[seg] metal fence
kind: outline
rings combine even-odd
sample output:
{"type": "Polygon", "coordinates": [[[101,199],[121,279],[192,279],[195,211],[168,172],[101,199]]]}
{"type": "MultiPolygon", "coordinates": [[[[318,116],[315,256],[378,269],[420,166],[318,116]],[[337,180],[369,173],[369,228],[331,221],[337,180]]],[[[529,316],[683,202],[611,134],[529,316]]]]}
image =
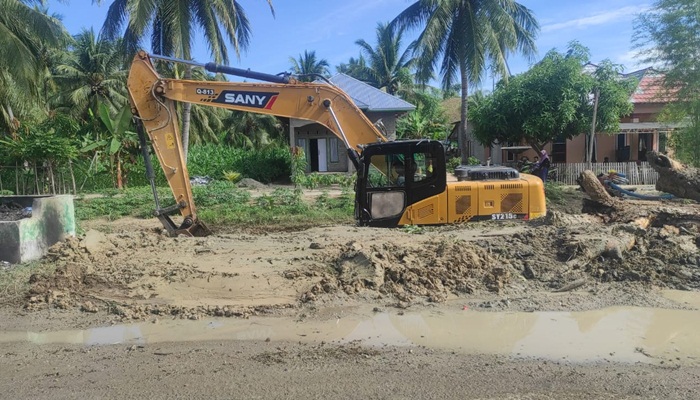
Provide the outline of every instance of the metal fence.
{"type": "Polygon", "coordinates": [[[584,170],[591,170],[597,175],[603,173],[607,173],[611,170],[624,174],[629,181],[631,185],[655,185],[658,178],[658,173],[650,166],[648,162],[642,162],[638,164],[635,162],[622,162],[618,163],[594,163],[590,164],[586,163],[560,163],[552,164],[557,170],[556,181],[570,185],[577,185],[576,180],[584,170]]]}

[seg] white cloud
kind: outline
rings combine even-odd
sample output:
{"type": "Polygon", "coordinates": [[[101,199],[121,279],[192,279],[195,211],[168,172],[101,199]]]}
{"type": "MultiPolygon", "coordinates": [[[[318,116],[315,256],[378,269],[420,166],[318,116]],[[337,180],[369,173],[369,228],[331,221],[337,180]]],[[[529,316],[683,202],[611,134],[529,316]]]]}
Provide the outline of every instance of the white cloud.
{"type": "Polygon", "coordinates": [[[542,27],[542,32],[551,32],[570,28],[579,29],[606,24],[622,20],[629,20],[637,14],[646,11],[647,7],[645,6],[629,6],[592,15],[557,23],[548,24],[542,27]]]}

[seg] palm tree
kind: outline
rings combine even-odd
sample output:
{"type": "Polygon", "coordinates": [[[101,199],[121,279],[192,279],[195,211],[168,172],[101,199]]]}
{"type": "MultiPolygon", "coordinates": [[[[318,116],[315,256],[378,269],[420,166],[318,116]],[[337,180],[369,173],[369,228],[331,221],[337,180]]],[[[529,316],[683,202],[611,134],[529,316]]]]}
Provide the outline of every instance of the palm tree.
{"type": "Polygon", "coordinates": [[[394,29],[394,27],[384,23],[378,23],[376,30],[376,34],[377,44],[374,48],[362,39],[356,41],[356,44],[360,46],[369,63],[365,71],[365,75],[370,79],[367,83],[380,89],[385,89],[387,93],[394,95],[398,92],[401,86],[411,86],[413,79],[409,68],[413,62],[411,55],[413,48],[411,44],[400,54],[401,45],[404,28],[394,29]]]}
{"type": "Polygon", "coordinates": [[[516,51],[531,58],[536,50],[534,39],[539,30],[539,25],[531,10],[513,0],[418,0],[403,11],[391,22],[393,26],[410,28],[422,26],[423,30],[419,36],[416,47],[418,75],[419,80],[426,82],[432,75],[434,69],[439,61],[443,89],[448,90],[455,81],[461,82],[461,121],[458,136],[462,162],[466,164],[469,156],[467,145],[467,123],[469,84],[479,84],[489,65],[505,79],[508,78],[506,59],[509,53],[516,51]]]}
{"type": "Polygon", "coordinates": [[[366,61],[362,55],[360,54],[358,58],[351,57],[347,63],[341,63],[335,67],[336,71],[339,73],[343,73],[362,81],[368,81],[369,77],[366,74],[367,64],[366,66],[366,61]]]}
{"type": "Polygon", "coordinates": [[[299,77],[299,80],[303,82],[312,82],[319,76],[327,77],[329,73],[329,63],[324,59],[317,59],[315,51],[308,51],[304,50],[304,55],[300,54],[298,59],[291,57],[289,58],[291,65],[292,72],[299,77]]]}
{"type": "MultiPolygon", "coordinates": [[[[213,62],[229,64],[229,55],[226,41],[230,42],[237,56],[249,45],[251,30],[249,20],[239,2],[235,0],[113,0],[101,32],[109,39],[114,39],[122,34],[122,26],[127,22],[123,37],[123,43],[127,55],[132,55],[138,50],[141,41],[150,29],[151,35],[151,48],[156,53],[186,59],[192,59],[192,44],[196,31],[201,31],[208,46],[213,62]]],[[[186,102],[183,107],[183,117],[182,132],[183,152],[186,160],[189,143],[189,127],[191,104],[186,102]]],[[[271,0],[266,0],[273,15],[274,11],[271,0]]],[[[189,72],[185,72],[185,77],[189,77],[189,72]]]]}
{"type": "Polygon", "coordinates": [[[58,109],[83,120],[88,120],[88,114],[98,115],[98,104],[104,104],[111,115],[116,114],[127,103],[126,92],[126,71],[123,67],[125,61],[119,49],[119,41],[112,41],[96,38],[93,29],[83,31],[74,37],[75,42],[70,52],[66,54],[56,67],[56,73],[53,78],[58,86],[58,92],[53,101],[57,104],[58,109]]]}
{"type": "Polygon", "coordinates": [[[69,36],[61,23],[57,18],[47,15],[39,9],[31,7],[30,5],[44,5],[45,1],[41,0],[0,0],[0,100],[0,127],[10,130],[16,129],[18,121],[15,111],[22,113],[31,109],[31,105],[36,103],[42,88],[41,82],[46,68],[42,55],[47,48],[59,48],[68,40],[69,36]]]}
{"type": "Polygon", "coordinates": [[[229,127],[224,134],[223,141],[236,147],[251,148],[261,148],[275,141],[283,139],[283,132],[282,125],[277,117],[261,114],[239,111],[233,111],[226,120],[225,125],[229,127]]]}

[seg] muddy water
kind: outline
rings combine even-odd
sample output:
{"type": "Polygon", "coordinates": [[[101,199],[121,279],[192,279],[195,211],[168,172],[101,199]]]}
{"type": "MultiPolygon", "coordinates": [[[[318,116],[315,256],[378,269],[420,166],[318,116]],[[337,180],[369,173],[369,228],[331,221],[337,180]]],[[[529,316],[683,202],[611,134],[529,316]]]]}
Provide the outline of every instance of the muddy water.
{"type": "MultiPolygon", "coordinates": [[[[350,343],[356,343],[371,346],[419,346],[468,354],[492,354],[531,357],[577,362],[600,361],[689,364],[700,364],[700,311],[620,307],[581,312],[491,313],[457,309],[429,310],[399,314],[395,311],[374,313],[368,308],[340,309],[321,318],[296,321],[290,318],[254,317],[246,320],[232,319],[215,319],[195,321],[169,320],[68,331],[40,332],[0,332],[0,342],[62,343],[92,345],[127,344],[153,344],[161,342],[217,340],[257,340],[350,343]]],[[[681,302],[700,304],[700,296],[668,291],[667,296],[681,302]]]]}

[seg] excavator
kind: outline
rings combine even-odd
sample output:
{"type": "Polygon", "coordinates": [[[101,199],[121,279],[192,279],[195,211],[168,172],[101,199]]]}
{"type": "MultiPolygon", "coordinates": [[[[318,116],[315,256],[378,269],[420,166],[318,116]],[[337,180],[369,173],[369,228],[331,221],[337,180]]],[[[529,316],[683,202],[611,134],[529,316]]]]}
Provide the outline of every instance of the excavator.
{"type": "Polygon", "coordinates": [[[504,167],[459,167],[454,171],[458,181],[448,182],[444,146],[437,140],[407,140],[389,141],[363,113],[346,93],[328,81],[301,82],[289,74],[274,75],[212,63],[203,64],[139,51],[132,61],[128,78],[128,91],[133,114],[137,124],[140,144],[155,202],[155,214],[170,235],[205,236],[212,233],[204,222],[198,219],[186,163],[183,155],[175,104],[182,102],[312,121],[323,125],[345,144],[348,156],[356,171],[355,198],[355,219],[359,226],[392,227],[410,225],[434,225],[484,220],[525,220],[539,218],[546,214],[544,187],[541,179],[504,167]],[[234,75],[263,82],[230,82],[161,78],[154,66],[154,60],[187,64],[191,67],[200,67],[210,72],[234,75]],[[158,197],[146,134],[173,193],[175,204],[162,207],[158,197]],[[182,215],[182,223],[176,224],[170,216],[178,212],[182,215]]]}

